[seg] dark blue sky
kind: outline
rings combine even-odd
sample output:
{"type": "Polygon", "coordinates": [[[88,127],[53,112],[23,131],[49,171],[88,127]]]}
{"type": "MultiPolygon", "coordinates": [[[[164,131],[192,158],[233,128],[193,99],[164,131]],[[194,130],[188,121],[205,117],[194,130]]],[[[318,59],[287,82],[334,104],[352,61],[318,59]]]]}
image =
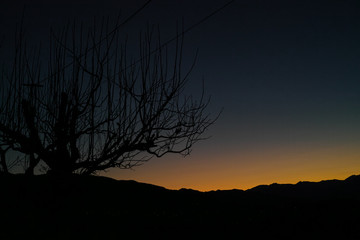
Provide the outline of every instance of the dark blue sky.
{"type": "MultiPolygon", "coordinates": [[[[340,1],[330,0],[326,1],[238,0],[186,34],[184,56],[189,64],[199,49],[199,56],[188,91],[197,94],[204,77],[207,93],[213,96],[209,111],[215,114],[222,108],[225,108],[219,120],[208,133],[212,138],[195,146],[193,154],[185,159],[172,156],[156,159],[133,171],[111,171],[108,175],[118,178],[131,178],[172,188],[189,187],[201,189],[230,188],[246,188],[257,184],[277,181],[318,180],[325,178],[340,178],[359,172],[360,162],[354,161],[359,154],[360,132],[360,2],[348,0],[340,1]]],[[[16,21],[20,19],[23,3],[27,2],[25,9],[26,24],[32,38],[46,41],[49,25],[60,25],[65,21],[74,17],[87,21],[94,16],[114,16],[120,12],[126,17],[146,1],[104,1],[30,1],[14,1],[0,4],[0,15],[1,33],[7,41],[16,21]]],[[[183,19],[186,28],[197,22],[229,1],[154,0],[122,30],[133,38],[149,24],[159,24],[163,40],[171,38],[176,33],[175,24],[183,19]]]]}

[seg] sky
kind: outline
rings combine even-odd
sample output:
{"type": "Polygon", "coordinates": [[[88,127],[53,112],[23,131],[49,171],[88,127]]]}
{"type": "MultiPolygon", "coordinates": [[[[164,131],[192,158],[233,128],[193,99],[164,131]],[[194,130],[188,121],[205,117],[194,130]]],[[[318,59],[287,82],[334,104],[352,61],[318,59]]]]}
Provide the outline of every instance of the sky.
{"type": "MultiPolygon", "coordinates": [[[[282,183],[295,183],[299,181],[317,181],[329,179],[344,179],[351,175],[360,173],[360,16],[360,2],[355,0],[311,0],[294,1],[276,0],[236,0],[185,34],[184,59],[190,63],[198,50],[198,58],[187,89],[190,93],[198,93],[204,78],[206,94],[211,95],[211,103],[208,110],[214,116],[222,110],[220,118],[204,135],[212,137],[195,145],[191,154],[186,157],[171,155],[153,159],[141,166],[130,170],[112,169],[102,174],[117,179],[130,179],[162,186],[171,189],[190,188],[203,191],[222,189],[247,189],[261,184],[282,183]]],[[[126,1],[104,0],[76,1],[28,1],[14,0],[0,3],[0,39],[7,41],[24,9],[27,27],[33,38],[46,42],[49,26],[60,24],[71,18],[90,20],[93,16],[127,16],[144,4],[144,0],[126,1]]],[[[153,0],[122,30],[131,36],[135,36],[149,24],[158,24],[164,40],[172,38],[176,32],[176,23],[183,23],[185,28],[189,28],[230,1],[153,0]]]]}

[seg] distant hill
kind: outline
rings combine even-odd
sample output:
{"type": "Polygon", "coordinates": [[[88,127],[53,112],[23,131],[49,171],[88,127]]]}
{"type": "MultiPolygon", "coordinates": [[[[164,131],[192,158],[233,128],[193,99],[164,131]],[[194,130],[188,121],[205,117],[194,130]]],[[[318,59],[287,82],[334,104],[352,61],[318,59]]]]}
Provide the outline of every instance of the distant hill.
{"type": "Polygon", "coordinates": [[[203,239],[207,237],[217,237],[221,239],[256,239],[260,238],[293,239],[324,239],[328,238],[349,239],[360,239],[360,176],[352,176],[343,181],[335,180],[316,182],[300,182],[296,184],[275,184],[258,186],[248,190],[232,190],[201,192],[189,189],[171,190],[158,186],[132,181],[118,181],[110,178],[90,176],[86,177],[74,175],[69,177],[41,176],[28,177],[23,175],[12,175],[8,176],[0,176],[0,215],[2,219],[0,226],[1,234],[6,237],[1,239],[124,239],[146,239],[150,237],[158,239],[203,239]]]}
{"type": "Polygon", "coordinates": [[[344,180],[326,180],[318,182],[311,182],[303,181],[296,184],[281,184],[261,185],[248,190],[246,192],[255,192],[259,193],[293,197],[306,198],[329,198],[327,197],[337,198],[352,197],[360,195],[360,175],[353,175],[344,180]]]}

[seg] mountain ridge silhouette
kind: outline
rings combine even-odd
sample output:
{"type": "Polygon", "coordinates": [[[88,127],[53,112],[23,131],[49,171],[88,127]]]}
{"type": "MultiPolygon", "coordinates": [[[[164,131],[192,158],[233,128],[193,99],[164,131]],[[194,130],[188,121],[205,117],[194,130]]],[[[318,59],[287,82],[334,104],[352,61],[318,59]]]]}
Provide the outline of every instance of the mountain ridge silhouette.
{"type": "Polygon", "coordinates": [[[234,238],[247,238],[320,239],[337,237],[341,239],[360,239],[360,175],[354,175],[344,180],[328,180],[317,182],[299,182],[295,184],[278,184],[262,185],[246,190],[220,190],[204,192],[188,189],[170,190],[160,186],[128,180],[115,180],[110,178],[95,176],[76,176],[60,177],[43,175],[31,177],[23,175],[11,175],[9,176],[0,176],[0,187],[1,193],[0,202],[2,222],[0,228],[6,239],[20,239],[32,237],[39,239],[67,239],[77,237],[83,239],[119,239],[119,236],[127,236],[131,239],[143,239],[150,236],[162,239],[200,239],[205,237],[234,238]]]}

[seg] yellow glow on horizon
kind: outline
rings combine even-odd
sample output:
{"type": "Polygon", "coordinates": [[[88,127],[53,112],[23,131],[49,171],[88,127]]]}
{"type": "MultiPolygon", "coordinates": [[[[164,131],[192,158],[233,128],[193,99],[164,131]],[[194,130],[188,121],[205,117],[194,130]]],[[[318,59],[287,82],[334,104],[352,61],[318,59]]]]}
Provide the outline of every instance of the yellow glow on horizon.
{"type": "Polygon", "coordinates": [[[142,182],[158,185],[170,189],[189,188],[202,191],[234,189],[248,189],[258,185],[276,183],[296,183],[300,181],[318,181],[332,179],[344,179],[360,172],[360,150],[355,146],[344,146],[330,147],[331,146],[315,149],[310,148],[266,149],[259,151],[254,150],[241,153],[229,153],[217,156],[193,156],[190,158],[177,158],[171,159],[150,161],[143,166],[133,171],[115,170],[110,171],[107,176],[117,179],[130,179],[142,182]]]}

